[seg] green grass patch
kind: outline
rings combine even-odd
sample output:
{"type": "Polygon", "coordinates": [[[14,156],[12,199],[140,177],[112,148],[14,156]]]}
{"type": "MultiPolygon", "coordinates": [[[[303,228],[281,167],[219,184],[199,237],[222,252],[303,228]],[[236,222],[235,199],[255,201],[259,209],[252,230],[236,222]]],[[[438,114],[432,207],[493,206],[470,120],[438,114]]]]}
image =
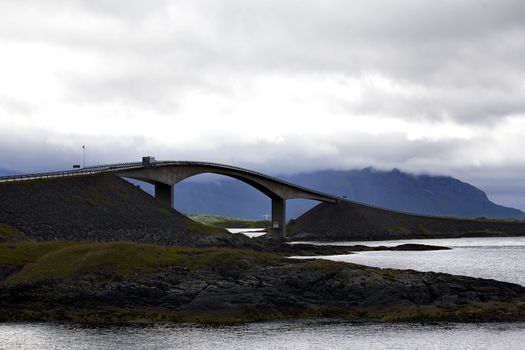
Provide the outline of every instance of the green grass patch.
{"type": "Polygon", "coordinates": [[[22,266],[36,261],[44,255],[52,251],[53,251],[64,247],[71,243],[61,242],[19,242],[15,243],[0,243],[0,265],[17,266],[22,266]]]}
{"type": "Polygon", "coordinates": [[[0,242],[3,241],[10,241],[14,240],[23,239],[25,236],[21,232],[9,225],[0,223],[0,242]]]}
{"type": "Polygon", "coordinates": [[[198,214],[188,216],[195,221],[204,224],[222,228],[266,228],[270,226],[270,221],[266,220],[254,220],[238,218],[235,218],[217,215],[198,214]]]}
{"type": "Polygon", "coordinates": [[[188,215],[191,219],[197,222],[208,225],[213,225],[217,222],[226,220],[230,219],[229,217],[217,215],[199,214],[192,214],[188,215]]]}
{"type": "Polygon", "coordinates": [[[222,271],[231,268],[248,268],[254,265],[266,264],[283,259],[275,254],[258,253],[248,250],[225,248],[191,248],[169,247],[127,242],[111,242],[107,243],[93,242],[42,242],[40,243],[24,243],[0,244],[0,265],[23,266],[20,270],[7,278],[6,283],[11,284],[40,281],[50,279],[61,279],[70,277],[74,274],[102,271],[118,276],[122,276],[133,273],[146,273],[153,272],[159,268],[172,265],[183,266],[191,269],[206,268],[222,271]]]}
{"type": "Polygon", "coordinates": [[[29,239],[25,234],[19,231],[15,228],[9,225],[0,223],[0,243],[3,242],[13,242],[28,241],[29,239]]]}
{"type": "Polygon", "coordinates": [[[204,224],[194,221],[190,219],[191,220],[188,220],[187,226],[190,232],[194,233],[213,234],[221,234],[228,233],[228,231],[223,228],[213,226],[204,224]]]}

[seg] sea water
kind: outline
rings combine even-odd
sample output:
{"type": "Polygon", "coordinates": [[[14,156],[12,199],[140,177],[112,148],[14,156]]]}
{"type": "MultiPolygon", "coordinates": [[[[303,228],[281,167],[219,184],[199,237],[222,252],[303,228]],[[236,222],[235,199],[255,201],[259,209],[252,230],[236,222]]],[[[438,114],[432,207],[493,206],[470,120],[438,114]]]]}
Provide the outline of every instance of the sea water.
{"type": "Polygon", "coordinates": [[[472,238],[382,241],[342,242],[307,242],[314,244],[324,245],[328,244],[345,246],[361,244],[371,246],[394,246],[402,244],[412,243],[443,246],[453,248],[449,250],[421,251],[382,251],[360,252],[352,254],[313,257],[332,260],[349,262],[376,267],[400,269],[411,269],[419,271],[427,271],[442,272],[459,275],[491,279],[519,284],[525,286],[525,237],[492,237],[490,238],[472,238]]]}
{"type": "Polygon", "coordinates": [[[409,323],[396,324],[382,323],[354,323],[326,321],[290,321],[249,324],[225,327],[215,326],[163,324],[148,326],[86,326],[62,323],[16,323],[0,324],[0,349],[34,350],[38,349],[57,350],[61,349],[73,350],[106,349],[110,350],[131,349],[267,349],[403,349],[470,349],[474,350],[495,349],[507,350],[512,349],[523,349],[525,345],[525,323],[486,323],[476,324],[454,323],[421,324],[409,323]]]}

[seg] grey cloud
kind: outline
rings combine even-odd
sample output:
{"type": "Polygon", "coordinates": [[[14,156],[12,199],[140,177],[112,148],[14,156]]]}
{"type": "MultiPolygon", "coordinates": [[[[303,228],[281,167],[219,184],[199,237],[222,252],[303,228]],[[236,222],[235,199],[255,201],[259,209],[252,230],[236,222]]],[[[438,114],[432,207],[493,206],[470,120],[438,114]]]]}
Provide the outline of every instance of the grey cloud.
{"type": "MultiPolygon", "coordinates": [[[[0,3],[0,43],[37,43],[56,47],[100,60],[106,72],[66,71],[59,76],[67,102],[90,105],[113,104],[148,110],[154,109],[171,116],[191,91],[205,91],[236,103],[234,84],[248,84],[253,79],[274,74],[292,79],[304,75],[336,79],[340,77],[365,81],[368,75],[383,76],[414,94],[396,94],[373,85],[365,85],[361,102],[333,98],[338,112],[350,116],[376,114],[406,120],[450,120],[475,126],[492,125],[511,115],[525,117],[525,3],[520,0],[483,1],[476,0],[418,1],[284,1],[228,0],[222,1],[70,0],[28,1],[7,0],[0,3]],[[181,23],[170,18],[168,6],[180,7],[176,14],[190,23],[181,23]]],[[[403,134],[371,135],[334,135],[332,140],[314,138],[310,135],[290,137],[282,144],[260,141],[249,145],[235,141],[235,135],[210,135],[214,147],[204,148],[197,144],[188,149],[172,146],[168,148],[144,137],[53,135],[43,129],[32,134],[14,136],[0,131],[0,159],[3,168],[27,170],[49,170],[68,166],[78,161],[81,144],[89,144],[88,160],[100,163],[133,160],[148,152],[166,159],[202,159],[236,164],[274,173],[288,173],[328,168],[349,168],[370,166],[447,173],[486,186],[505,178],[505,171],[517,174],[517,179],[504,188],[492,187],[498,193],[521,188],[520,175],[525,170],[511,163],[502,164],[499,171],[470,168],[469,159],[458,159],[460,151],[472,157],[484,147],[483,140],[408,141],[403,134]]],[[[30,113],[39,107],[29,102],[0,96],[1,108],[13,116],[30,113]]]]}
{"type": "Polygon", "coordinates": [[[350,104],[344,101],[339,102],[344,105],[343,109],[360,114],[379,114],[406,119],[428,118],[436,120],[441,119],[453,119],[468,123],[479,124],[487,122],[499,122],[498,118],[525,114],[525,87],[515,86],[513,91],[491,86],[481,86],[468,86],[429,87],[407,86],[408,89],[419,89],[419,96],[408,96],[396,95],[372,86],[367,87],[364,97],[359,103],[350,104]]]}
{"type": "Polygon", "coordinates": [[[372,165],[380,168],[403,167],[408,168],[414,160],[425,158],[446,159],[461,145],[461,141],[451,141],[447,143],[426,141],[407,141],[403,134],[390,134],[373,137],[362,134],[348,135],[348,139],[331,140],[323,138],[316,139],[309,136],[299,136],[287,138],[284,149],[282,144],[263,141],[246,144],[237,141],[233,138],[229,141],[218,141],[212,147],[195,145],[191,146],[163,146],[156,144],[154,140],[141,137],[122,136],[118,138],[109,135],[89,136],[73,134],[66,135],[39,130],[34,130],[23,135],[13,135],[6,131],[0,131],[0,162],[3,168],[27,171],[42,171],[54,169],[67,168],[81,160],[82,145],[86,145],[89,165],[139,160],[142,155],[153,153],[158,159],[175,160],[195,160],[212,161],[248,167],[274,174],[291,174],[304,171],[328,169],[347,169],[372,165]]]}
{"type": "MultiPolygon", "coordinates": [[[[25,23],[19,20],[3,21],[14,14],[4,11],[0,33],[4,39],[31,40],[53,43],[89,53],[95,52],[117,72],[114,76],[92,75],[88,78],[82,72],[72,73],[63,78],[72,100],[93,103],[115,100],[121,103],[142,103],[164,111],[172,108],[183,98],[185,89],[202,88],[228,94],[228,77],[233,75],[245,80],[270,73],[339,74],[358,78],[370,73],[382,75],[396,82],[418,88],[422,93],[407,98],[369,89],[360,105],[346,104],[347,114],[380,113],[405,119],[424,118],[437,119],[445,117],[468,123],[492,122],[508,114],[525,114],[525,63],[522,59],[525,55],[525,3],[515,0],[484,2],[474,0],[427,2],[409,0],[396,2],[386,1],[349,2],[345,1],[201,1],[191,2],[173,1],[78,1],[29,2],[33,20],[40,10],[44,19],[37,23],[25,23]],[[169,6],[181,6],[181,19],[188,7],[203,21],[185,27],[173,22],[167,14],[169,6]],[[80,23],[71,28],[75,20],[87,17],[97,19],[101,28],[85,27],[80,23]]],[[[10,10],[17,10],[22,19],[25,8],[8,1],[10,10]]]]}
{"type": "Polygon", "coordinates": [[[92,165],[137,160],[141,151],[148,153],[144,149],[144,139],[137,137],[122,138],[116,139],[110,136],[101,136],[93,137],[74,134],[65,135],[53,133],[40,129],[35,129],[22,135],[12,133],[8,130],[0,130],[0,150],[0,162],[2,168],[24,172],[43,172],[70,169],[73,164],[82,164],[83,158],[82,145],[86,145],[86,165],[92,165]]]}

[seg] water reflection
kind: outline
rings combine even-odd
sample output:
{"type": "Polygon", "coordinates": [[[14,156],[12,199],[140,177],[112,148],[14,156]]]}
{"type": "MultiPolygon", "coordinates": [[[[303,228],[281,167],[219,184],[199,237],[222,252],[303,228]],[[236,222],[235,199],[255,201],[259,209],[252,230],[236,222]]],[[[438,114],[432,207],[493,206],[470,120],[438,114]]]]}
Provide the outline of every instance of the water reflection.
{"type": "Polygon", "coordinates": [[[224,327],[214,327],[194,325],[165,325],[114,327],[88,327],[66,324],[0,324],[0,348],[25,350],[42,349],[109,349],[113,350],[138,348],[146,349],[384,349],[519,349],[525,342],[524,323],[476,324],[397,324],[294,321],[296,322],[273,322],[224,327]]]}

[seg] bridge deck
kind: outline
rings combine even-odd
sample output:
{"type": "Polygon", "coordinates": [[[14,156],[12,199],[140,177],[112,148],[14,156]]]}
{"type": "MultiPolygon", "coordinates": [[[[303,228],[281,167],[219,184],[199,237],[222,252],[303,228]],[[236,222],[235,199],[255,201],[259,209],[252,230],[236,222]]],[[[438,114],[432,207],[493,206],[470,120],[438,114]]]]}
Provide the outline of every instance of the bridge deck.
{"type": "Polygon", "coordinates": [[[157,161],[154,166],[145,166],[142,162],[120,163],[93,166],[75,170],[67,170],[63,171],[39,173],[4,176],[0,177],[0,183],[56,178],[78,176],[82,176],[109,173],[117,173],[129,170],[133,170],[176,166],[207,166],[219,169],[226,169],[236,171],[240,173],[249,174],[308,193],[325,198],[331,201],[340,201],[342,198],[311,189],[298,185],[258,172],[251,170],[233,166],[210,162],[190,161],[157,161]]]}

